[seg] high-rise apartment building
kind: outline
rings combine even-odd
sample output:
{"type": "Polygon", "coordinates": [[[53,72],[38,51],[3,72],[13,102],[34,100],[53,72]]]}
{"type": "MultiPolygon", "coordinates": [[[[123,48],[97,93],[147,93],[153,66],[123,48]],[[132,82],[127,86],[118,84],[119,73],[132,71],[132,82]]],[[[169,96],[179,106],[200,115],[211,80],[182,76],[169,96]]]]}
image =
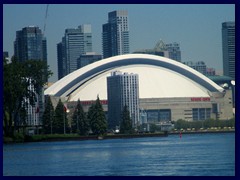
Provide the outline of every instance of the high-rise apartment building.
{"type": "Polygon", "coordinates": [[[123,10],[119,11],[115,11],[108,13],[108,23],[102,25],[102,38],[103,58],[105,58],[110,57],[118,55],[127,54],[130,52],[129,47],[129,31],[128,16],[128,12],[123,10]]]}
{"type": "MultiPolygon", "coordinates": [[[[22,62],[29,60],[34,60],[45,61],[47,64],[47,42],[40,28],[35,26],[28,26],[30,27],[25,27],[20,30],[16,32],[16,38],[14,42],[14,56],[16,57],[17,61],[22,62]]],[[[42,123],[41,119],[44,109],[44,96],[43,87],[37,95],[35,105],[31,106],[29,103],[29,99],[25,98],[24,103],[25,101],[27,105],[26,109],[27,113],[27,117],[26,121],[29,126],[38,126],[42,123]]],[[[35,94],[33,85],[31,85],[27,88],[35,94]]],[[[46,72],[48,70],[45,70],[45,74],[46,72]]]]}
{"type": "Polygon", "coordinates": [[[123,73],[116,71],[111,73],[111,76],[107,77],[107,85],[108,107],[108,120],[109,128],[113,128],[114,129],[121,124],[121,114],[125,105],[129,108],[130,115],[132,122],[132,126],[135,127],[139,124],[139,78],[137,74],[133,74],[123,73]]]}
{"type": "Polygon", "coordinates": [[[78,59],[81,55],[86,53],[87,52],[92,52],[92,38],[91,25],[89,24],[84,24],[75,29],[74,28],[68,29],[65,30],[65,34],[61,42],[57,44],[58,64],[58,78],[60,79],[70,73],[78,69],[78,59]]]}
{"type": "Polygon", "coordinates": [[[226,22],[222,23],[222,42],[223,60],[223,73],[224,75],[232,77],[234,80],[235,78],[235,22],[226,22]]]}

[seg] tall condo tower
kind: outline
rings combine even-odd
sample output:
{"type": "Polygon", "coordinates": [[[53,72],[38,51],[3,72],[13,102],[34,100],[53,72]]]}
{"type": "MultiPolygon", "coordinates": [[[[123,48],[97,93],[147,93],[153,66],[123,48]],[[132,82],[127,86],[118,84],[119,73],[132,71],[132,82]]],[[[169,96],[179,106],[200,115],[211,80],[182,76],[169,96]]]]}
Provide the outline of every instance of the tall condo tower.
{"type": "Polygon", "coordinates": [[[80,56],[81,55],[86,53],[87,52],[92,52],[92,38],[91,25],[89,24],[84,24],[75,29],[74,28],[68,29],[65,30],[65,34],[61,42],[57,44],[58,64],[58,79],[60,79],[70,73],[78,69],[78,60],[80,56]]]}
{"type": "Polygon", "coordinates": [[[226,22],[222,23],[222,42],[223,60],[223,73],[224,75],[232,77],[234,80],[235,78],[235,22],[226,22]]]}
{"type": "MultiPolygon", "coordinates": [[[[23,30],[16,31],[16,37],[14,43],[14,55],[19,62],[24,62],[28,60],[34,60],[45,61],[47,64],[47,41],[42,32],[40,28],[36,26],[28,26],[30,27],[25,27],[21,29],[23,30]]],[[[28,103],[26,108],[27,114],[27,124],[30,126],[36,126],[41,125],[41,119],[44,109],[44,94],[43,89],[41,89],[39,94],[37,94],[37,96],[36,101],[34,106],[32,106],[28,103]]],[[[28,88],[29,90],[34,92],[34,88],[32,84],[28,88]]],[[[25,99],[25,102],[30,102],[29,101],[29,99],[25,99]]],[[[46,69],[45,72],[46,74],[46,69]]]]}
{"type": "Polygon", "coordinates": [[[103,58],[105,58],[110,57],[118,55],[127,54],[130,52],[129,47],[129,33],[128,16],[128,12],[124,10],[120,10],[122,11],[115,11],[108,13],[108,23],[102,25],[102,38],[103,58]]]}
{"type": "Polygon", "coordinates": [[[47,61],[47,42],[45,36],[44,38],[41,29],[38,28],[40,27],[32,26],[28,26],[30,27],[25,27],[20,30],[16,32],[16,38],[14,42],[14,55],[17,59],[18,61],[23,62],[27,60],[40,60],[47,61]]]}
{"type": "Polygon", "coordinates": [[[116,71],[111,73],[111,76],[107,77],[107,85],[108,107],[108,120],[109,128],[113,128],[114,129],[121,124],[121,114],[125,105],[127,106],[130,113],[130,115],[132,122],[132,126],[135,127],[138,125],[139,121],[139,78],[137,74],[133,74],[123,73],[116,71]]]}

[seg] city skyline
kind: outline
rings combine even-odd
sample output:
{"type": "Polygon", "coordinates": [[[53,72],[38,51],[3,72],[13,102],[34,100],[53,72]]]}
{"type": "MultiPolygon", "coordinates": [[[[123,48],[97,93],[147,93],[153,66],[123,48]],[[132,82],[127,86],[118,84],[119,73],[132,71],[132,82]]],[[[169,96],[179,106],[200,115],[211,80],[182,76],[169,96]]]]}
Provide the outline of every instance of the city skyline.
{"type": "MultiPolygon", "coordinates": [[[[57,81],[57,43],[60,42],[65,29],[70,28],[74,28],[82,24],[91,24],[93,37],[92,41],[93,45],[93,51],[102,54],[102,24],[106,23],[108,13],[115,10],[128,10],[129,22],[130,53],[138,49],[153,48],[157,41],[161,39],[167,43],[176,42],[180,44],[182,55],[182,61],[204,61],[208,67],[212,67],[218,70],[222,70],[223,59],[222,58],[222,47],[221,24],[227,21],[235,21],[235,4],[210,4],[192,5],[182,4],[174,5],[160,4],[150,5],[146,4],[142,5],[137,4],[117,5],[112,5],[108,4],[102,5],[66,5],[68,4],[61,5],[55,4],[49,6],[48,15],[46,21],[46,28],[45,35],[47,39],[48,55],[48,63],[54,74],[48,81],[57,81]]],[[[16,36],[16,31],[31,25],[39,26],[43,30],[44,28],[46,5],[21,5],[3,5],[3,51],[8,51],[10,58],[13,54],[13,43],[16,36]],[[35,17],[30,15],[34,13],[35,17]]]]}

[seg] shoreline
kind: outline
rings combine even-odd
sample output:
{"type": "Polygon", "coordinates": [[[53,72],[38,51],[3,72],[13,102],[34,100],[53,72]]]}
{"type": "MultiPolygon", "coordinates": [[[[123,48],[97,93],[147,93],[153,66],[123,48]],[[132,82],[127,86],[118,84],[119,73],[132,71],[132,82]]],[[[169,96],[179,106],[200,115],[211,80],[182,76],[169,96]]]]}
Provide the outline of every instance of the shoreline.
{"type": "MultiPolygon", "coordinates": [[[[84,136],[76,136],[52,135],[36,135],[31,137],[26,138],[22,141],[13,141],[5,142],[2,144],[26,143],[31,142],[48,142],[67,141],[75,141],[92,140],[96,140],[115,139],[126,139],[135,138],[154,137],[167,137],[170,135],[179,135],[180,133],[180,131],[170,132],[168,132],[164,131],[166,132],[152,133],[132,134],[116,134],[101,136],[94,135],[84,136]]],[[[207,131],[181,131],[181,135],[182,134],[197,134],[216,133],[235,133],[235,130],[211,130],[207,131]]]]}
{"type": "Polygon", "coordinates": [[[180,134],[180,133],[181,132],[181,134],[200,134],[211,133],[235,133],[235,130],[210,130],[206,131],[179,131],[173,132],[168,132],[168,135],[171,135],[180,134]]]}
{"type": "Polygon", "coordinates": [[[127,139],[134,138],[151,137],[167,137],[168,135],[168,133],[167,133],[161,132],[163,133],[146,134],[128,134],[130,135],[118,134],[111,135],[99,136],[94,135],[86,136],[73,137],[57,138],[48,138],[37,141],[24,141],[27,142],[46,142],[63,141],[75,141],[92,140],[98,140],[115,139],[127,139]]]}

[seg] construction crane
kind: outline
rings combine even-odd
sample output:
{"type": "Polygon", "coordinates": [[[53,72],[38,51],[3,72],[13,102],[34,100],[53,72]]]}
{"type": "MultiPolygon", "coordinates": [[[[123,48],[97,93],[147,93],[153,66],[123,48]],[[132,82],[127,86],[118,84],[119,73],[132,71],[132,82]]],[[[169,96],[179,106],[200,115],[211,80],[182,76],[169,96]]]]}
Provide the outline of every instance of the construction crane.
{"type": "Polygon", "coordinates": [[[48,14],[48,10],[49,4],[47,4],[45,16],[44,24],[43,35],[45,34],[46,27],[46,23],[48,14]]]}

